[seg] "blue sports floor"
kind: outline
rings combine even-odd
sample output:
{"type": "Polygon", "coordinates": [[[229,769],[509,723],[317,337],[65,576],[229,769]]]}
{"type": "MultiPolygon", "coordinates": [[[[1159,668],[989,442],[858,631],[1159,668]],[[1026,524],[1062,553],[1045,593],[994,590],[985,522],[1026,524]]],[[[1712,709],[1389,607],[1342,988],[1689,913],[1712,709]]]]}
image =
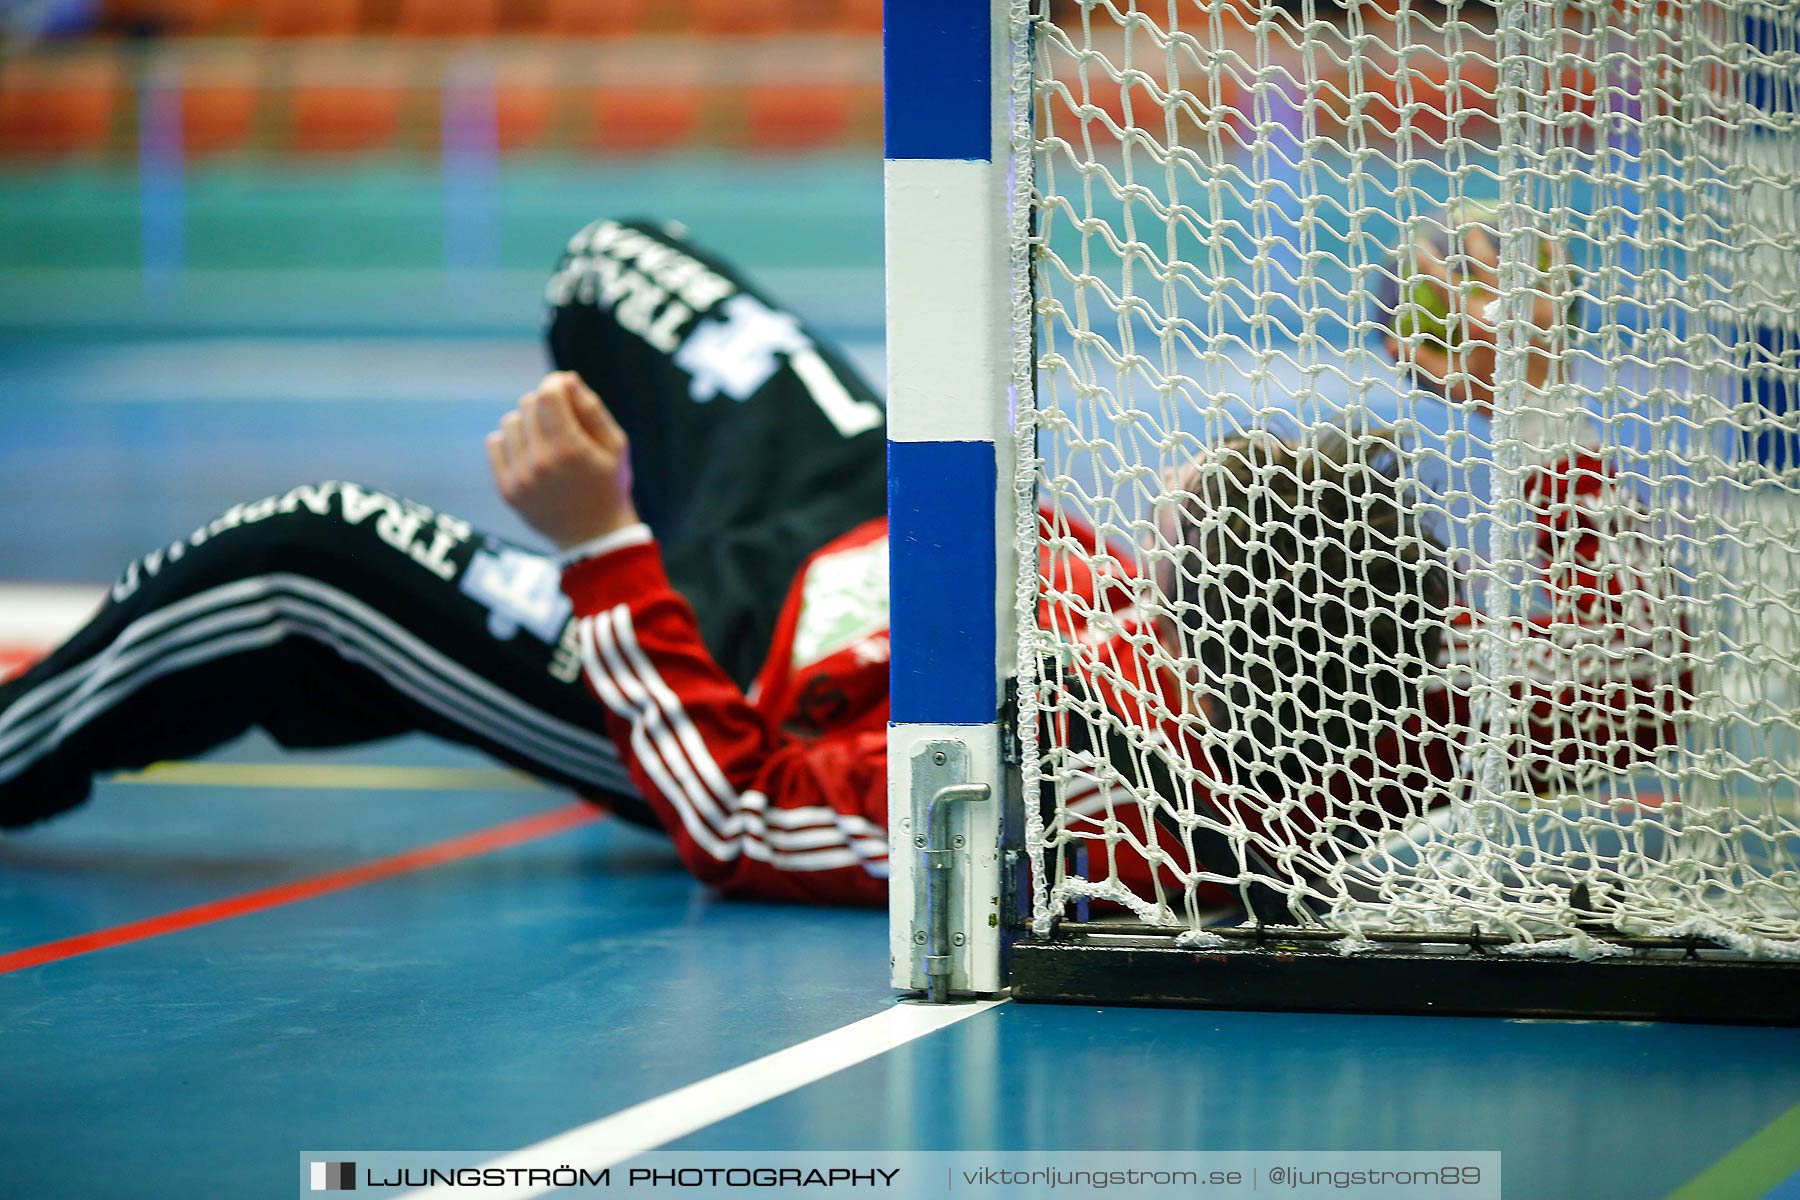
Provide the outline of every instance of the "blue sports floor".
{"type": "MultiPolygon", "coordinates": [[[[456,750],[418,740],[301,758],[253,737],[196,766],[107,781],[77,814],[0,842],[0,1197],[259,1197],[292,1195],[299,1153],[320,1148],[514,1151],[888,1010],[884,915],[719,901],[686,879],[661,842],[456,750]]],[[[1514,1199],[1800,1196],[1800,1030],[1037,1007],[1005,1003],[689,1132],[674,1123],[673,1148],[797,1150],[1497,1150],[1514,1199]]],[[[0,582],[104,583],[124,559],[240,499],[308,478],[358,478],[517,535],[486,484],[478,438],[540,368],[528,287],[516,323],[486,328],[333,328],[248,310],[238,330],[219,319],[160,329],[113,311],[84,326],[75,300],[47,318],[12,302],[30,282],[15,272],[0,287],[0,491],[0,582]]],[[[878,304],[843,305],[846,289],[879,287],[879,174],[850,168],[841,192],[867,209],[830,269],[789,272],[774,288],[878,371],[878,304]]],[[[683,217],[723,249],[735,250],[717,179],[699,178],[683,217]]],[[[598,184],[595,212],[642,211],[663,195],[611,194],[598,184]]],[[[795,188],[794,207],[834,202],[795,188]]],[[[755,255],[779,263],[783,247],[759,243],[755,255]]]]}

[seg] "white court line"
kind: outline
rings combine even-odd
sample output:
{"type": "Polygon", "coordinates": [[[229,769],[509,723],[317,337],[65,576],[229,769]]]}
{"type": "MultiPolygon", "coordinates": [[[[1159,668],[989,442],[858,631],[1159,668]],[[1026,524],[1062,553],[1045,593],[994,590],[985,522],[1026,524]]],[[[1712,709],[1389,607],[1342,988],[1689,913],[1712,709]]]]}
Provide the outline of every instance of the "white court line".
{"type": "MultiPolygon", "coordinates": [[[[1004,999],[950,1005],[897,1004],[872,1016],[602,1118],[479,1166],[492,1168],[571,1167],[597,1171],[653,1149],[1004,1003],[1004,999]]],[[[555,1190],[546,1186],[466,1189],[442,1186],[408,1193],[403,1200],[432,1200],[477,1194],[489,1200],[521,1200],[555,1190]]]]}

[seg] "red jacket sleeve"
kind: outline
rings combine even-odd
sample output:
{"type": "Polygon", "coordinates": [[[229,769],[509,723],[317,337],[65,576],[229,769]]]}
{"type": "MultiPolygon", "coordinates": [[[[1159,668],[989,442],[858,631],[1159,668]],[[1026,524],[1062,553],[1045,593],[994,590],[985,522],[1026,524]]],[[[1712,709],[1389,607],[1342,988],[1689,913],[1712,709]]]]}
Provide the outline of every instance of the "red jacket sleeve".
{"type": "MultiPolygon", "coordinates": [[[[1677,742],[1681,714],[1694,704],[1694,645],[1683,614],[1682,580],[1660,560],[1656,525],[1606,461],[1590,451],[1562,456],[1526,472],[1522,494],[1535,524],[1529,553],[1534,611],[1511,618],[1521,678],[1513,686],[1520,739],[1511,756],[1520,784],[1545,795],[1584,788],[1583,776],[1597,765],[1621,772],[1649,762],[1659,749],[1677,742]]],[[[1484,674],[1475,660],[1477,615],[1456,613],[1443,651],[1450,687],[1436,699],[1448,726],[1465,730],[1471,722],[1469,685],[1484,674]]]]}
{"type": "Polygon", "coordinates": [[[693,876],[730,893],[767,899],[878,905],[886,902],[885,737],[881,730],[836,733],[805,741],[786,735],[744,695],[707,653],[690,607],[668,582],[657,545],[635,544],[568,566],[562,584],[575,607],[585,678],[606,709],[609,732],[642,795],[650,802],[693,876]]]}

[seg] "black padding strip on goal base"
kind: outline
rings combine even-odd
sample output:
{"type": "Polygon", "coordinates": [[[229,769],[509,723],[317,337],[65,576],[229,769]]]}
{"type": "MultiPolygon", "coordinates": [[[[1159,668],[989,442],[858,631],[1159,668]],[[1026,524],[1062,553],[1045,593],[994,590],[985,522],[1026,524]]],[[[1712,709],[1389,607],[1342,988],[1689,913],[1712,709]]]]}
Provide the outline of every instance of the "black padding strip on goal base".
{"type": "Polygon", "coordinates": [[[1015,1000],[1252,1010],[1641,1020],[1800,1026],[1800,962],[1674,956],[1574,960],[1458,950],[1439,954],[1379,949],[1345,956],[1329,950],[1070,945],[1019,939],[1011,948],[1012,995],[1015,1000]]]}

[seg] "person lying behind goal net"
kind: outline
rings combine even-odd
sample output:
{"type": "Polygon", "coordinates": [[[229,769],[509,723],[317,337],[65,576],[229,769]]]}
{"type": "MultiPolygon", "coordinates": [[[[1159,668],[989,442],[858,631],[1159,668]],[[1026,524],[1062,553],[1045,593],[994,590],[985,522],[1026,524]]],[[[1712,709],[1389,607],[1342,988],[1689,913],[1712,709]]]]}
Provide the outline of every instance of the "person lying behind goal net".
{"type": "MultiPolygon", "coordinates": [[[[1597,450],[1571,438],[1552,460],[1525,469],[1521,488],[1530,608],[1495,624],[1480,609],[1498,574],[1482,560],[1492,519],[1489,451],[1499,349],[1499,231],[1493,210],[1463,203],[1427,219],[1389,261],[1376,303],[1386,348],[1420,391],[1385,426],[1352,425],[1286,438],[1252,428],[1165,474],[1151,533],[1136,545],[1110,544],[1067,508],[1044,513],[1039,536],[1046,590],[1039,603],[1040,681],[1031,699],[1041,711],[1042,843],[1056,849],[1040,883],[1067,905],[1103,901],[1151,923],[1198,927],[1233,906],[1271,923],[1304,923],[1385,903],[1419,866],[1417,845],[1399,871],[1387,855],[1398,835],[1466,797],[1486,754],[1502,756],[1507,786],[1553,799],[1576,791],[1598,770],[1626,772],[1673,743],[1693,691],[1682,623],[1656,619],[1680,588],[1648,555],[1649,520],[1597,450]],[[1502,697],[1475,684],[1493,639],[1517,643],[1525,670],[1502,697]]],[[[1523,370],[1530,395],[1545,396],[1561,369],[1558,347],[1569,313],[1553,282],[1559,249],[1538,238],[1523,370]]],[[[1507,856],[1462,855],[1490,895],[1518,891],[1507,856]]]]}
{"type": "MultiPolygon", "coordinates": [[[[550,284],[550,350],[559,370],[523,398],[489,442],[490,467],[505,498],[560,550],[556,560],[518,548],[423,506],[347,482],[307,484],[243,505],[130,565],[88,626],[0,692],[0,824],[17,828],[79,804],[97,774],[200,753],[256,726],[290,747],[339,746],[419,730],[470,746],[667,833],[694,876],[737,895],[874,905],[885,901],[888,618],[883,413],[874,394],[830,347],[720,259],[657,224],[601,221],[576,234],[550,284]]],[[[1125,771],[1175,723],[1184,737],[1208,721],[1198,752],[1175,756],[1190,781],[1228,779],[1230,802],[1273,831],[1301,827],[1295,778],[1246,754],[1214,755],[1220,736],[1234,747],[1290,739],[1329,755],[1413,704],[1437,654],[1449,599],[1434,545],[1409,516],[1393,445],[1372,432],[1340,431],[1300,443],[1261,438],[1223,445],[1199,463],[1175,512],[1184,556],[1219,563],[1221,586],[1160,631],[1169,680],[1112,687],[1108,662],[1132,658],[1153,634],[1089,623],[1078,665],[1131,737],[1115,750],[1125,771]],[[1310,670],[1335,708],[1313,721],[1263,703],[1267,671],[1204,706],[1182,702],[1185,672],[1230,672],[1270,621],[1262,583],[1280,548],[1323,540],[1345,551],[1295,579],[1308,595],[1335,595],[1334,624],[1304,650],[1354,643],[1342,669],[1284,660],[1275,671],[1310,670]],[[1275,500],[1285,481],[1338,500],[1299,511],[1275,500]],[[1245,565],[1224,576],[1227,548],[1245,565]]],[[[1080,586],[1096,614],[1112,604],[1114,581],[1071,582],[1054,552],[1046,556],[1046,604],[1080,586]]],[[[1396,762],[1448,755],[1415,735],[1396,762]]],[[[1235,879],[1238,868],[1209,854],[1206,869],[1235,879]]]]}

